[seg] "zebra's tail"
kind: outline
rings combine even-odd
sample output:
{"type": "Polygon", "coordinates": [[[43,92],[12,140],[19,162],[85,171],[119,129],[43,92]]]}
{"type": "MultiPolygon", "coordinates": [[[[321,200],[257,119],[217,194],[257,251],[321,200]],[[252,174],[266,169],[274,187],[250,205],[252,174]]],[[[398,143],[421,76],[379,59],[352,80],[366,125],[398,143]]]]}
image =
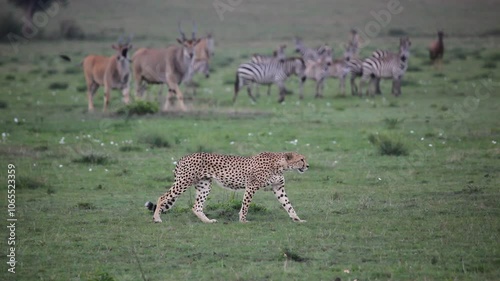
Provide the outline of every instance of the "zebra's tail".
{"type": "Polygon", "coordinates": [[[145,207],[149,210],[153,212],[156,210],[157,205],[149,201],[145,203],[145,207]]]}

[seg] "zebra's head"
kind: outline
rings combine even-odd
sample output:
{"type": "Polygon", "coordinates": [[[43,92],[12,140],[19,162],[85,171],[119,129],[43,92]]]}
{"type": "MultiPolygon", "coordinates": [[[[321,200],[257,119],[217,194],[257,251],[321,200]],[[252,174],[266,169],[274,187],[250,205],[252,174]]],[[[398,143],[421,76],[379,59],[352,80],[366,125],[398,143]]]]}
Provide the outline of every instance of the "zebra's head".
{"type": "Polygon", "coordinates": [[[407,61],[410,55],[410,51],[409,51],[411,44],[409,37],[401,37],[400,40],[400,49],[399,54],[402,61],[407,61]]]}

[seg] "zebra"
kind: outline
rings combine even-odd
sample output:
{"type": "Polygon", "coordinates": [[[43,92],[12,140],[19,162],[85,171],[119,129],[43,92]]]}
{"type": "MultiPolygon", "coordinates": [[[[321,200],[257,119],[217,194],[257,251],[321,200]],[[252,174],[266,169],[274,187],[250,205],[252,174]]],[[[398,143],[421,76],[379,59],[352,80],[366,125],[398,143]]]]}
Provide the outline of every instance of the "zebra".
{"type": "MultiPolygon", "coordinates": [[[[376,58],[382,58],[390,56],[395,56],[398,54],[391,51],[387,50],[376,49],[378,50],[373,51],[371,57],[376,58]]],[[[378,78],[374,81],[375,85],[375,94],[380,95],[381,95],[380,83],[380,79],[378,78]]]]}
{"type": "MultiPolygon", "coordinates": [[[[360,91],[362,94],[362,88],[364,83],[369,80],[373,81],[380,78],[388,79],[392,78],[393,80],[392,91],[393,95],[397,96],[401,95],[401,80],[407,70],[409,55],[409,49],[411,45],[411,40],[407,37],[402,37],[400,40],[400,47],[397,55],[390,55],[380,58],[376,58],[372,57],[368,58],[363,61],[363,72],[360,84],[360,91]]],[[[367,89],[367,96],[369,92],[367,89]]]]}
{"type": "MultiPolygon", "coordinates": [[[[286,59],[285,50],[287,46],[286,44],[281,44],[283,45],[279,45],[277,50],[273,51],[273,55],[272,56],[266,55],[254,54],[251,59],[251,62],[254,63],[260,64],[264,63],[268,63],[274,60],[282,60],[286,59]]],[[[270,96],[270,93],[272,84],[269,84],[268,87],[267,91],[267,95],[270,96]]],[[[256,86],[256,90],[257,96],[259,95],[258,90],[258,86],[256,86]]]]}
{"type": "Polygon", "coordinates": [[[278,60],[267,63],[254,63],[250,62],[241,64],[238,68],[234,85],[235,93],[234,91],[233,104],[234,104],[238,93],[241,88],[246,85],[249,97],[255,102],[257,102],[251,92],[251,84],[255,83],[263,85],[267,85],[275,83],[278,85],[280,94],[278,102],[283,102],[285,97],[285,89],[284,84],[288,77],[294,74],[298,76],[303,82],[306,78],[304,73],[306,67],[303,59],[296,57],[290,57],[283,60],[278,60]]]}
{"type": "Polygon", "coordinates": [[[355,79],[362,76],[362,70],[363,72],[362,63],[363,61],[358,57],[356,53],[357,51],[357,47],[351,44],[347,44],[349,45],[345,45],[346,49],[344,53],[344,61],[347,66],[349,70],[350,77],[351,93],[353,96],[358,95],[358,88],[355,82],[355,79]]]}

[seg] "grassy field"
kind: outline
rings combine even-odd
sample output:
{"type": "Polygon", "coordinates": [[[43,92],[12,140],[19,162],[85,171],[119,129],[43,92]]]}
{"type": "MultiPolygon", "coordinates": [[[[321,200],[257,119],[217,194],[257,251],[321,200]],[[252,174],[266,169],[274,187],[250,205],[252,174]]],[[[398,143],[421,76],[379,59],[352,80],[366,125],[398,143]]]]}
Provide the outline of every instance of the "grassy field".
{"type": "MultiPolygon", "coordinates": [[[[335,280],[485,280],[500,280],[500,121],[498,116],[500,101],[500,50],[496,27],[495,1],[443,3],[428,1],[401,1],[404,10],[361,50],[364,56],[379,47],[397,49],[397,32],[407,31],[412,39],[410,65],[399,99],[390,95],[391,81],[382,81],[383,95],[375,98],[340,96],[336,79],[327,81],[324,99],[314,99],[314,83],[306,82],[305,99],[299,102],[297,78],[288,80],[287,87],[295,92],[278,105],[276,86],[269,97],[263,87],[257,103],[253,105],[243,90],[235,105],[231,105],[235,68],[254,52],[269,52],[280,42],[291,44],[293,35],[301,35],[310,46],[327,40],[338,54],[351,26],[361,28],[373,18],[369,11],[379,11],[387,5],[387,1],[361,1],[357,6],[345,1],[293,1],[283,13],[284,0],[242,2],[220,20],[210,1],[200,5],[193,1],[152,1],[138,8],[129,0],[121,2],[73,1],[43,29],[42,38],[23,43],[15,53],[8,42],[0,43],[0,157],[2,186],[7,186],[8,163],[16,166],[16,274],[7,273],[8,233],[6,220],[2,225],[0,280],[335,280]],[[218,41],[211,78],[195,77],[198,87],[195,96],[187,90],[189,112],[130,116],[117,114],[123,107],[118,92],[113,92],[110,112],[102,114],[102,88],[95,97],[96,113],[88,113],[82,70],[59,59],[61,52],[78,59],[89,53],[111,54],[110,43],[122,32],[135,34],[134,47],[163,46],[174,41],[177,18],[196,16],[201,33],[213,30],[218,41]],[[198,151],[250,155],[263,151],[296,151],[306,156],[311,167],[305,174],[286,173],[288,196],[305,224],[293,223],[270,192],[257,192],[248,216],[248,225],[237,222],[242,193],[214,187],[205,208],[208,217],[218,219],[218,224],[202,224],[190,211],[195,195],[193,188],[182,195],[173,210],[162,216],[163,224],[152,224],[151,215],[143,206],[145,201],[155,200],[172,184],[174,164],[183,155],[198,151]],[[440,72],[430,65],[426,48],[438,26],[447,31],[445,65],[440,72]],[[89,40],[79,41],[52,40],[60,20],[73,17],[84,28],[89,40]]],[[[7,188],[3,189],[0,208],[7,220],[7,188]]],[[[148,99],[155,101],[159,87],[153,85],[148,99]]]]}

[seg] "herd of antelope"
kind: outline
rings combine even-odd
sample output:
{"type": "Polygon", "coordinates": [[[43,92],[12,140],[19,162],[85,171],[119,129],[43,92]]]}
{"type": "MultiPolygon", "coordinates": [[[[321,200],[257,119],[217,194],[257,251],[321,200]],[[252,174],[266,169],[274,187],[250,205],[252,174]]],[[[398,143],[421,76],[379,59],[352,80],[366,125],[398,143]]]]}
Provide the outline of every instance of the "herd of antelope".
{"type": "MultiPolygon", "coordinates": [[[[292,75],[298,76],[300,81],[299,98],[303,99],[303,86],[307,78],[316,82],[316,97],[322,97],[325,79],[330,77],[339,79],[341,95],[345,95],[345,80],[349,74],[352,95],[361,96],[366,83],[369,82],[365,95],[381,94],[380,87],[380,79],[392,79],[392,95],[401,96],[401,81],[408,67],[411,42],[408,37],[400,37],[399,50],[395,52],[384,50],[376,50],[367,58],[359,58],[360,37],[356,31],[352,29],[342,57],[338,59],[333,59],[333,50],[327,43],[315,48],[306,47],[300,38],[295,38],[295,52],[299,55],[291,57],[285,56],[286,44],[279,45],[272,55],[254,54],[250,61],[240,64],[236,72],[233,101],[234,103],[241,88],[246,85],[249,96],[255,103],[256,99],[252,93],[252,87],[258,85],[267,85],[269,96],[271,84],[276,84],[279,88],[279,102],[284,102],[286,90],[285,81],[292,75]],[[355,79],[360,77],[359,92],[355,79]]],[[[180,36],[177,40],[177,44],[162,48],[139,48],[129,60],[128,54],[132,47],[131,42],[132,36],[125,40],[121,37],[112,47],[117,53],[110,57],[91,55],[85,57],[82,63],[87,87],[88,111],[94,111],[93,97],[100,85],[104,87],[104,112],[108,107],[111,89],[121,90],[124,104],[130,103],[131,62],[135,85],[135,99],[143,99],[147,84],[167,84],[168,94],[161,111],[168,111],[173,103],[177,103],[181,110],[186,111],[183,94],[179,85],[190,81],[195,73],[202,73],[208,78],[210,74],[210,60],[214,53],[214,39],[211,33],[203,38],[196,38],[196,25],[194,21],[191,37],[187,39],[179,21],[178,28],[180,36]]],[[[438,31],[438,41],[433,42],[429,48],[430,60],[440,68],[444,52],[443,31],[438,31]]],[[[63,59],[70,60],[67,56],[61,55],[63,59]]]]}

